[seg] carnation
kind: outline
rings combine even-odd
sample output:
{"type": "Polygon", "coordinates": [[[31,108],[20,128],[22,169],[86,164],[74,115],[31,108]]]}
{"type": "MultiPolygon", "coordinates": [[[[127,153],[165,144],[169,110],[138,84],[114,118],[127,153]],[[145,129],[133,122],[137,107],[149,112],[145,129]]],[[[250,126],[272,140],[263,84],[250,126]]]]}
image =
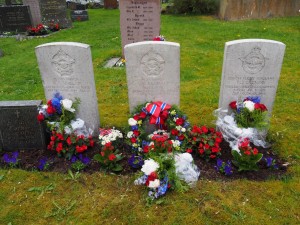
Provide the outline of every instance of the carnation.
{"type": "Polygon", "coordinates": [[[157,170],[159,168],[159,164],[155,161],[152,159],[148,159],[150,160],[145,160],[144,165],[142,167],[141,171],[145,173],[145,175],[149,175],[153,172],[157,170]]]}
{"type": "Polygon", "coordinates": [[[158,179],[153,180],[155,181],[150,181],[148,187],[151,188],[158,188],[160,185],[160,180],[158,179]]]}
{"type": "Polygon", "coordinates": [[[71,108],[73,103],[72,100],[67,99],[63,99],[62,101],[61,99],[61,104],[63,105],[64,109],[65,109],[71,112],[75,112],[75,109],[73,108],[71,108]]]}
{"type": "Polygon", "coordinates": [[[130,126],[134,126],[138,123],[137,122],[135,119],[131,118],[128,119],[128,123],[130,126]]]}
{"type": "Polygon", "coordinates": [[[247,101],[249,100],[243,102],[243,106],[246,107],[251,113],[253,111],[255,107],[254,108],[255,104],[255,103],[251,101],[247,101]]]}

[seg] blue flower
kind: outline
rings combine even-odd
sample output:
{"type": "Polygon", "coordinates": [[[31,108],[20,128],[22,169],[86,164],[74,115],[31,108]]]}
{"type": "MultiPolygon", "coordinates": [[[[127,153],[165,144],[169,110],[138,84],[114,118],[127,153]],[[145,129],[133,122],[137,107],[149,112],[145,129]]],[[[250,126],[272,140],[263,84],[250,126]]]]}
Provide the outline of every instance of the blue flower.
{"type": "Polygon", "coordinates": [[[217,159],[217,167],[216,165],[217,169],[218,169],[222,167],[223,163],[224,162],[220,159],[217,159]]]}
{"type": "Polygon", "coordinates": [[[17,152],[13,152],[10,157],[9,153],[8,155],[7,153],[3,155],[3,161],[7,164],[12,165],[10,166],[15,166],[18,162],[18,157],[19,153],[16,151],[17,152]]]}
{"type": "Polygon", "coordinates": [[[144,165],[144,161],[142,157],[143,156],[138,156],[134,154],[128,159],[128,163],[131,167],[135,168],[139,168],[142,167],[143,163],[144,165]]]}
{"type": "Polygon", "coordinates": [[[52,98],[51,102],[53,106],[56,110],[58,114],[61,114],[62,113],[62,109],[61,105],[60,100],[59,98],[52,98]]]}
{"type": "Polygon", "coordinates": [[[60,100],[64,99],[63,98],[58,91],[56,94],[55,92],[54,98],[56,98],[60,100]]]}
{"type": "Polygon", "coordinates": [[[138,126],[136,125],[132,126],[131,125],[131,130],[134,131],[134,130],[138,130],[138,126]]]}
{"type": "Polygon", "coordinates": [[[91,161],[92,160],[88,157],[83,157],[81,161],[83,164],[88,165],[91,161]]]}
{"type": "Polygon", "coordinates": [[[247,97],[247,99],[255,103],[260,103],[261,99],[260,100],[260,96],[251,96],[247,97]]]}

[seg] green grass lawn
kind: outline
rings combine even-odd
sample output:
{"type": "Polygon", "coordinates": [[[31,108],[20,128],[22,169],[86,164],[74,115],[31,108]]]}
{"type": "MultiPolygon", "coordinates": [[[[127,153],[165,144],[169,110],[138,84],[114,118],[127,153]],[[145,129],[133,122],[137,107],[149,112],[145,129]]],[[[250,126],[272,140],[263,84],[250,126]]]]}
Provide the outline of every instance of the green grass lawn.
{"type": "MultiPolygon", "coordinates": [[[[300,224],[300,143],[300,118],[299,114],[300,92],[300,65],[299,61],[300,45],[300,17],[230,22],[219,21],[213,17],[161,15],[161,33],[167,40],[180,43],[181,47],[181,90],[180,107],[188,116],[192,124],[213,126],[213,112],[218,106],[224,46],[225,42],[238,39],[259,38],[280,41],[286,44],[286,50],[271,120],[270,136],[275,140],[274,150],[291,164],[287,175],[281,180],[270,180],[263,182],[240,180],[229,182],[220,181],[200,180],[195,188],[185,193],[168,193],[160,203],[146,207],[144,199],[146,191],[141,187],[133,185],[134,177],[110,175],[102,173],[82,174],[78,181],[66,180],[68,174],[28,172],[15,169],[9,170],[0,169],[0,224],[165,224],[300,224]],[[34,187],[46,187],[52,183],[55,189],[29,193],[28,189],[34,187]]],[[[121,41],[119,25],[119,10],[89,10],[90,21],[84,22],[75,22],[72,29],[63,30],[48,37],[28,40],[20,42],[13,38],[0,38],[0,49],[4,51],[5,56],[0,59],[0,100],[26,100],[45,99],[34,48],[39,45],[50,42],[65,41],[79,42],[91,45],[101,125],[122,127],[126,126],[129,113],[125,68],[112,69],[102,68],[108,58],[121,55],[121,41]]]]}

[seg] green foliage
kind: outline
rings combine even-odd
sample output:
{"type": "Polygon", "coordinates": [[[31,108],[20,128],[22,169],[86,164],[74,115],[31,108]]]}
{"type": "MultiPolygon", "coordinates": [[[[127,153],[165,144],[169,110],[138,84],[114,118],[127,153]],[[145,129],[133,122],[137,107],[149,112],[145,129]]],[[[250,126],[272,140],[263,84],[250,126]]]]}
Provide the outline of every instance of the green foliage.
{"type": "Polygon", "coordinates": [[[242,151],[240,155],[236,150],[232,150],[232,152],[231,152],[234,159],[232,162],[232,163],[240,169],[237,170],[242,171],[256,171],[258,170],[258,166],[257,163],[262,159],[263,155],[262,153],[257,153],[259,154],[248,156],[250,155],[245,155],[242,151]]]}
{"type": "Polygon", "coordinates": [[[247,128],[251,127],[256,128],[260,130],[267,129],[269,125],[269,115],[267,111],[256,110],[250,111],[246,108],[242,108],[239,113],[236,113],[235,115],[235,119],[237,123],[238,126],[243,128],[247,128]]]}
{"type": "Polygon", "coordinates": [[[97,154],[92,158],[95,160],[99,162],[103,168],[104,168],[109,171],[118,172],[122,171],[123,169],[123,168],[119,163],[123,158],[124,157],[120,154],[118,154],[118,150],[116,150],[113,152],[108,148],[105,145],[103,149],[103,150],[100,152],[104,154],[97,154]]]}
{"type": "Polygon", "coordinates": [[[215,14],[217,11],[219,7],[219,4],[220,0],[173,0],[173,5],[169,11],[173,13],[183,14],[184,13],[204,14],[215,14]]]}
{"type": "Polygon", "coordinates": [[[37,199],[38,199],[43,196],[44,193],[48,193],[53,191],[55,187],[55,185],[53,185],[52,183],[46,186],[36,187],[32,187],[27,190],[30,192],[39,192],[40,194],[37,199]]]}
{"type": "Polygon", "coordinates": [[[64,179],[66,180],[70,180],[76,182],[77,182],[81,175],[79,171],[78,171],[74,173],[73,174],[72,170],[69,169],[68,172],[68,177],[64,179]]]}
{"type": "Polygon", "coordinates": [[[84,167],[85,169],[87,165],[82,162],[79,160],[75,161],[77,162],[72,163],[71,167],[76,171],[80,171],[84,169],[84,167]]]}
{"type": "Polygon", "coordinates": [[[4,179],[4,175],[0,175],[0,181],[2,181],[4,179]]]}
{"type": "Polygon", "coordinates": [[[72,200],[74,201],[70,201],[66,206],[62,206],[57,203],[54,201],[53,200],[53,204],[55,207],[53,208],[51,213],[45,215],[45,218],[54,217],[59,221],[63,220],[66,215],[72,210],[76,203],[76,200],[72,200]]]}

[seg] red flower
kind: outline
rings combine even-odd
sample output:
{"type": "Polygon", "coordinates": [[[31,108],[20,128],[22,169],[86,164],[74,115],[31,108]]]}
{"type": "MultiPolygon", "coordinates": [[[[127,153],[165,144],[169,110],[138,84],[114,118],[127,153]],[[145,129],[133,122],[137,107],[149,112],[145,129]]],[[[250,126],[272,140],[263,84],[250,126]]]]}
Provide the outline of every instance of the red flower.
{"type": "Polygon", "coordinates": [[[184,119],[183,118],[179,118],[176,120],[176,124],[177,126],[185,124],[184,123],[184,119]]]}
{"type": "Polygon", "coordinates": [[[204,148],[208,150],[210,148],[209,144],[205,144],[204,147],[204,148]]]}
{"type": "Polygon", "coordinates": [[[94,141],[93,139],[90,139],[89,144],[92,148],[93,147],[95,142],[94,141]]]}
{"type": "Polygon", "coordinates": [[[212,147],[212,153],[218,153],[219,152],[219,148],[216,147],[212,147]]]}
{"type": "Polygon", "coordinates": [[[171,133],[173,136],[177,136],[179,132],[178,131],[177,129],[173,129],[172,128],[171,133]]]}
{"type": "Polygon", "coordinates": [[[76,146],[76,150],[78,153],[85,152],[83,151],[87,150],[87,146],[85,145],[81,145],[83,146],[76,146]]]}
{"type": "Polygon", "coordinates": [[[63,149],[63,147],[62,143],[58,143],[57,148],[56,146],[56,150],[59,154],[63,149]]]}
{"type": "Polygon", "coordinates": [[[149,151],[149,146],[144,146],[143,151],[144,153],[148,153],[149,151]]]}
{"type": "Polygon", "coordinates": [[[193,126],[192,131],[194,133],[200,133],[201,135],[202,132],[200,128],[196,126],[193,126]]]}
{"type": "Polygon", "coordinates": [[[250,155],[252,153],[248,150],[243,153],[246,155],[250,155]]]}
{"type": "Polygon", "coordinates": [[[137,121],[139,120],[139,115],[137,114],[133,116],[133,119],[137,121]]]}
{"type": "Polygon", "coordinates": [[[253,155],[257,155],[258,154],[258,150],[255,148],[253,148],[253,155]]]}
{"type": "Polygon", "coordinates": [[[56,112],[55,108],[51,105],[49,105],[46,111],[49,115],[54,114],[56,112]]]}
{"type": "Polygon", "coordinates": [[[66,139],[67,144],[70,146],[72,143],[70,136],[66,139]]]}
{"type": "Polygon", "coordinates": [[[147,114],[145,112],[141,112],[139,116],[142,120],[143,119],[146,118],[147,114]]]}
{"type": "Polygon", "coordinates": [[[63,135],[61,133],[57,133],[57,137],[58,139],[63,141],[64,139],[63,135]]]}
{"type": "Polygon", "coordinates": [[[267,111],[267,107],[263,104],[257,103],[255,103],[254,108],[258,110],[265,111],[267,111]]]}
{"type": "Polygon", "coordinates": [[[160,37],[155,37],[154,36],[153,41],[160,41],[161,40],[160,37]]]}
{"type": "Polygon", "coordinates": [[[140,131],[136,130],[133,131],[133,132],[136,137],[140,135],[140,131]]]}
{"type": "Polygon", "coordinates": [[[222,139],[218,137],[214,140],[218,143],[221,143],[222,141],[222,139]]]}
{"type": "Polygon", "coordinates": [[[150,175],[148,177],[146,181],[146,185],[149,186],[149,182],[152,181],[153,181],[158,178],[158,176],[156,172],[154,172],[150,173],[150,175]]]}
{"type": "Polygon", "coordinates": [[[199,152],[201,155],[204,154],[204,149],[199,149],[199,152]]]}
{"type": "Polygon", "coordinates": [[[185,138],[183,134],[182,133],[179,137],[178,135],[178,139],[181,141],[185,139],[183,138],[185,138]]]}
{"type": "Polygon", "coordinates": [[[211,160],[212,159],[216,158],[216,155],[210,155],[211,160]]]}
{"type": "Polygon", "coordinates": [[[37,117],[37,120],[40,122],[44,121],[45,118],[44,114],[40,113],[39,113],[37,117]]]}
{"type": "Polygon", "coordinates": [[[134,138],[129,139],[131,140],[131,143],[136,143],[138,141],[136,140],[138,139],[134,138]]]}
{"type": "Polygon", "coordinates": [[[189,148],[187,149],[186,150],[187,153],[192,153],[192,149],[189,148]]]}
{"type": "Polygon", "coordinates": [[[207,133],[208,132],[208,128],[206,126],[202,126],[201,129],[204,133],[207,133]]]}
{"type": "Polygon", "coordinates": [[[232,101],[229,105],[233,110],[236,110],[237,108],[237,102],[236,101],[232,101]]]}
{"type": "Polygon", "coordinates": [[[109,155],[108,158],[110,161],[113,161],[116,157],[113,153],[109,155]]]}

